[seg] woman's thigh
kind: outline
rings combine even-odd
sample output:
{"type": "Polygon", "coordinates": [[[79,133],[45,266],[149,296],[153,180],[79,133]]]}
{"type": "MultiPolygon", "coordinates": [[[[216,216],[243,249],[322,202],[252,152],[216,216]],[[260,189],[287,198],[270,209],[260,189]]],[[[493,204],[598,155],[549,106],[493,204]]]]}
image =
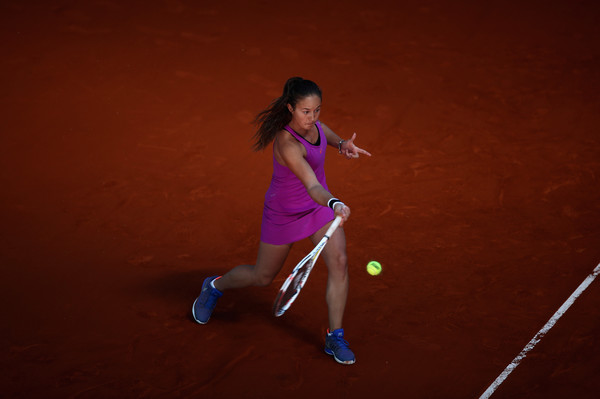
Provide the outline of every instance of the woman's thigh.
{"type": "Polygon", "coordinates": [[[259,247],[257,259],[254,269],[254,271],[258,279],[264,283],[260,285],[268,284],[272,281],[282,268],[293,244],[277,245],[269,244],[261,241],[259,247]]]}

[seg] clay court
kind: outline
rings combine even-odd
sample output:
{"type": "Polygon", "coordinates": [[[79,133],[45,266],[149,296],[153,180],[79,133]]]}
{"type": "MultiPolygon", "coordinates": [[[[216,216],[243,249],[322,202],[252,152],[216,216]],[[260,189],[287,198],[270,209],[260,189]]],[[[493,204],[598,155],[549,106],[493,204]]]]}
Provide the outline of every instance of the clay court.
{"type": "MultiPolygon", "coordinates": [[[[1,58],[0,211],[1,315],[0,397],[18,398],[478,398],[600,262],[600,7],[594,1],[328,1],[311,3],[223,1],[8,1],[0,4],[1,58]],[[343,328],[358,363],[342,367],[322,352],[327,320],[325,300],[326,267],[319,262],[293,307],[281,318],[272,317],[271,306],[284,277],[312,247],[308,239],[295,245],[281,274],[271,286],[226,292],[207,326],[193,322],[190,309],[204,278],[256,260],[264,195],[272,173],[272,151],[252,152],[253,117],[281,93],[284,81],[293,75],[315,80],[323,90],[322,120],[343,138],[358,133],[357,144],[374,155],[349,162],[330,147],[326,162],[328,187],[353,209],[345,227],[352,285],[343,328]],[[377,278],[366,274],[365,265],[374,258],[384,266],[377,278]]],[[[596,398],[600,389],[600,281],[594,281],[493,394],[492,398],[596,398]]]]}

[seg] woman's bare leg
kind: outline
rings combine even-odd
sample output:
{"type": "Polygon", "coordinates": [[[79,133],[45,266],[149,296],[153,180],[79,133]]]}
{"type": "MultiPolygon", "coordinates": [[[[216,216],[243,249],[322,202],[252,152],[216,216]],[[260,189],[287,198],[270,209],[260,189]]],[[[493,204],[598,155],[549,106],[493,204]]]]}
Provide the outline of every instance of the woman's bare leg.
{"type": "Polygon", "coordinates": [[[268,244],[261,241],[259,247],[256,265],[240,265],[232,269],[214,282],[215,287],[220,291],[251,286],[266,286],[271,283],[283,266],[293,244],[277,245],[268,244]]]}
{"type": "MultiPolygon", "coordinates": [[[[346,240],[343,228],[338,228],[332,235],[320,256],[324,259],[328,269],[328,275],[326,297],[328,307],[329,319],[329,330],[333,331],[342,327],[343,317],[349,289],[349,280],[346,249],[346,240]]],[[[316,245],[324,235],[330,224],[329,223],[311,237],[312,242],[316,245]]]]}

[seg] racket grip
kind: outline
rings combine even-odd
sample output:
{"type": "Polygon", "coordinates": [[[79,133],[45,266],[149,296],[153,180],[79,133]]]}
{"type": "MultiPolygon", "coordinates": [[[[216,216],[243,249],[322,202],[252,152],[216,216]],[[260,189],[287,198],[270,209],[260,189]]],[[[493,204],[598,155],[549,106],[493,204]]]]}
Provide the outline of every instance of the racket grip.
{"type": "Polygon", "coordinates": [[[342,220],[342,218],[341,216],[337,216],[334,220],[330,227],[328,229],[325,234],[325,238],[326,236],[328,240],[329,239],[333,233],[338,227],[340,224],[342,220]]]}

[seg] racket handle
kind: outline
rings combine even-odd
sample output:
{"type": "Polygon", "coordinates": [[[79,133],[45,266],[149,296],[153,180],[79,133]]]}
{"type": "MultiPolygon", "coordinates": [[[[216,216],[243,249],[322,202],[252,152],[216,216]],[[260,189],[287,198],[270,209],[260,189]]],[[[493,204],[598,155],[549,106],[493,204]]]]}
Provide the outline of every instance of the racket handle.
{"type": "Polygon", "coordinates": [[[334,220],[330,227],[328,229],[325,234],[325,238],[326,236],[328,240],[329,239],[333,233],[338,227],[340,224],[342,220],[342,218],[341,216],[337,216],[334,220]]]}

